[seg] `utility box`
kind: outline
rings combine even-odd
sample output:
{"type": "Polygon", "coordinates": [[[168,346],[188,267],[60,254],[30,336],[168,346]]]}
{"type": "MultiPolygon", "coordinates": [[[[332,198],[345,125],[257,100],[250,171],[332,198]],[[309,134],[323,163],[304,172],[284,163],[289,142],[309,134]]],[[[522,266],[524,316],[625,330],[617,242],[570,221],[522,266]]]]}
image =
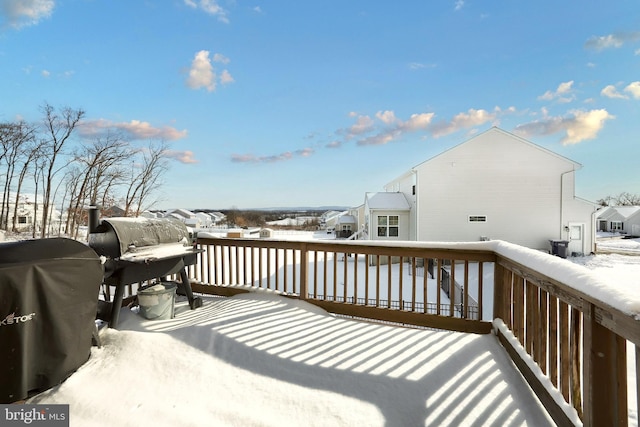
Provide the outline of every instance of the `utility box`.
{"type": "Polygon", "coordinates": [[[89,359],[93,338],[96,331],[96,316],[99,291],[103,276],[103,267],[97,254],[85,244],[71,239],[51,238],[0,243],[0,379],[0,403],[12,403],[48,389],[62,382],[89,359]]]}

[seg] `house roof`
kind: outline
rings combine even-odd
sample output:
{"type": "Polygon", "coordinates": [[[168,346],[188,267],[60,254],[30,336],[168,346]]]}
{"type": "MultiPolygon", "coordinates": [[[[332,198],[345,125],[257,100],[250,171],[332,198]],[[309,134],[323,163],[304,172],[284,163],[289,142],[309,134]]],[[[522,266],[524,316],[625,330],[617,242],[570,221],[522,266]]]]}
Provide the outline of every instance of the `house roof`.
{"type": "Polygon", "coordinates": [[[617,215],[621,217],[625,220],[632,216],[636,215],[640,210],[640,206],[610,206],[598,213],[597,217],[600,219],[607,219],[617,215]]]}
{"type": "Polygon", "coordinates": [[[352,215],[342,215],[337,221],[338,224],[353,224],[357,223],[356,218],[352,215]]]}
{"type": "Polygon", "coordinates": [[[486,131],[479,134],[449,149],[444,151],[433,157],[425,161],[420,163],[412,168],[413,170],[418,166],[431,161],[451,151],[480,137],[488,135],[492,133],[500,133],[508,136],[524,144],[528,145],[549,155],[573,164],[576,170],[582,168],[581,164],[561,155],[536,144],[514,134],[494,126],[486,131]]]}
{"type": "Polygon", "coordinates": [[[177,215],[184,218],[192,218],[196,215],[194,213],[185,209],[176,209],[169,212],[169,214],[173,215],[177,215]]]}
{"type": "Polygon", "coordinates": [[[370,193],[366,195],[367,202],[369,209],[405,210],[410,210],[410,206],[404,194],[399,192],[380,192],[376,193],[370,193]]]}

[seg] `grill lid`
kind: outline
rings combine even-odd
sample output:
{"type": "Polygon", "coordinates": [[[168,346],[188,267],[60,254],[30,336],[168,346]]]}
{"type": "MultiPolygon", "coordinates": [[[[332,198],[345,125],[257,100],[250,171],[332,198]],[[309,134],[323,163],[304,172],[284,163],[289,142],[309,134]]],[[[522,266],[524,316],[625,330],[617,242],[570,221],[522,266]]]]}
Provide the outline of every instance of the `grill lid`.
{"type": "Polygon", "coordinates": [[[94,233],[90,233],[89,240],[89,245],[101,255],[120,257],[131,251],[135,252],[141,248],[171,244],[186,247],[191,247],[188,229],[184,223],[174,218],[134,218],[123,217],[119,218],[104,218],[94,233]],[[113,233],[118,238],[113,239],[113,233]]]}

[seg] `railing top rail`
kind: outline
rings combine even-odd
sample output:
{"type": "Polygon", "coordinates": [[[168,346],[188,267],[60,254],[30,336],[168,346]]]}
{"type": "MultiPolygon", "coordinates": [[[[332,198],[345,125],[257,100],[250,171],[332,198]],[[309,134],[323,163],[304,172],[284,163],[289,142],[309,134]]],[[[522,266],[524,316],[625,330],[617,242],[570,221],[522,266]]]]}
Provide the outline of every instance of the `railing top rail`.
{"type": "Polygon", "coordinates": [[[371,255],[390,255],[391,248],[394,256],[408,256],[490,262],[495,262],[496,258],[492,250],[488,248],[485,242],[459,243],[443,243],[400,241],[378,241],[318,240],[311,241],[305,240],[280,240],[271,238],[265,239],[254,238],[198,237],[198,244],[230,245],[244,247],[256,247],[285,249],[299,249],[304,246],[307,250],[334,252],[354,252],[371,255]]]}

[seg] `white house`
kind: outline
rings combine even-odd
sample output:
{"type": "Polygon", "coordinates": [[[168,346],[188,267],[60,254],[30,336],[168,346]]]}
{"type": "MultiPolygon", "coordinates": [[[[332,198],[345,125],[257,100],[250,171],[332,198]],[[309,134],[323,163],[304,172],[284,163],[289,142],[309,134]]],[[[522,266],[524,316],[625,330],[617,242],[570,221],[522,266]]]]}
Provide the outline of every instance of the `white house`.
{"type": "Polygon", "coordinates": [[[347,211],[335,211],[331,210],[333,211],[328,211],[324,213],[320,216],[320,227],[323,228],[331,229],[335,228],[339,218],[343,215],[347,215],[347,211]]]}
{"type": "Polygon", "coordinates": [[[568,253],[589,253],[594,250],[595,234],[595,204],[575,197],[575,172],[581,168],[580,164],[501,129],[494,127],[461,144],[417,165],[385,186],[388,199],[381,192],[367,197],[365,204],[370,239],[388,239],[430,241],[469,241],[500,239],[536,249],[550,250],[550,240],[568,241],[568,253]]]}
{"type": "Polygon", "coordinates": [[[199,221],[201,225],[202,228],[208,228],[212,227],[214,223],[213,218],[212,216],[205,212],[197,212],[196,211],[195,216],[199,221]]]}
{"type": "MultiPolygon", "coordinates": [[[[9,193],[8,206],[5,206],[4,218],[2,218],[2,226],[10,230],[13,227],[14,213],[16,214],[16,227],[17,231],[32,231],[35,224],[36,230],[40,230],[42,225],[42,213],[44,208],[44,204],[41,196],[38,196],[38,201],[36,204],[34,194],[20,194],[16,208],[16,193],[9,193]]],[[[60,226],[61,216],[61,212],[52,205],[49,205],[49,230],[56,233],[60,226]]]]}
{"type": "Polygon", "coordinates": [[[597,213],[597,230],[607,232],[616,232],[636,236],[640,236],[640,206],[611,206],[600,209],[597,213]]]}
{"type": "Polygon", "coordinates": [[[406,197],[402,192],[379,192],[365,194],[365,202],[363,206],[364,218],[364,232],[368,239],[375,240],[410,240],[409,228],[411,206],[406,197]]]}

